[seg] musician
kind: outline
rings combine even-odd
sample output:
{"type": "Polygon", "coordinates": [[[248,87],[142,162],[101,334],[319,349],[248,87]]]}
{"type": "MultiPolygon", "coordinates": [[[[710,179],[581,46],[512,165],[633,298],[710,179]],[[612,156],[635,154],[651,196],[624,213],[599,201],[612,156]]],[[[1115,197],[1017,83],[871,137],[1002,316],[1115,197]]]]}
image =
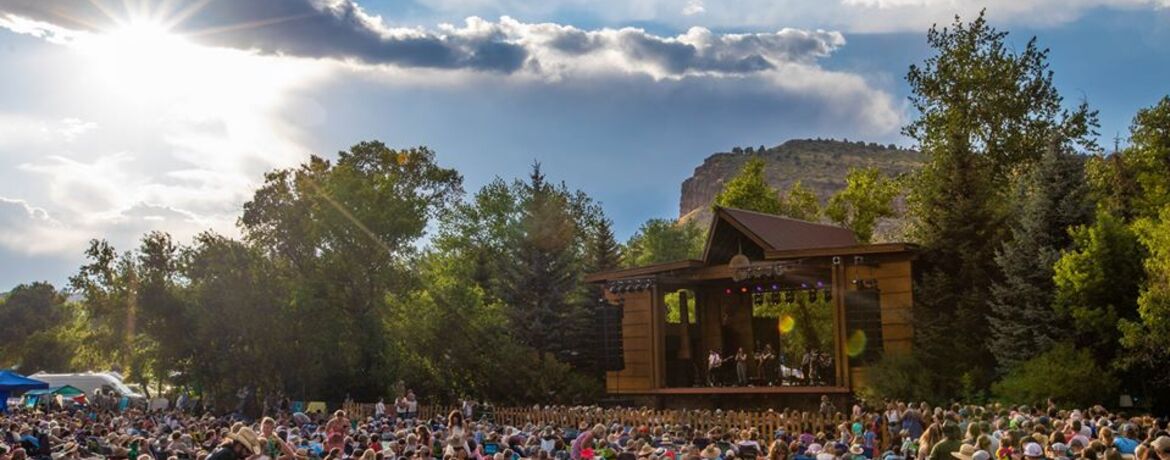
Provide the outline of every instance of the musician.
{"type": "Polygon", "coordinates": [[[748,355],[742,347],[739,347],[735,355],[736,371],[737,382],[741,387],[747,384],[747,363],[748,355]]]}
{"type": "Polygon", "coordinates": [[[807,384],[812,384],[817,380],[816,363],[817,359],[815,350],[809,349],[804,355],[801,363],[804,370],[805,376],[808,379],[807,384]]]}
{"type": "Polygon", "coordinates": [[[765,369],[768,361],[775,357],[771,344],[766,344],[763,352],[755,352],[755,358],[757,362],[757,378],[764,381],[766,373],[765,369]]]}
{"type": "Polygon", "coordinates": [[[717,368],[722,364],[722,360],[717,350],[712,349],[709,353],[708,360],[707,376],[708,386],[715,386],[715,373],[717,368]]]}

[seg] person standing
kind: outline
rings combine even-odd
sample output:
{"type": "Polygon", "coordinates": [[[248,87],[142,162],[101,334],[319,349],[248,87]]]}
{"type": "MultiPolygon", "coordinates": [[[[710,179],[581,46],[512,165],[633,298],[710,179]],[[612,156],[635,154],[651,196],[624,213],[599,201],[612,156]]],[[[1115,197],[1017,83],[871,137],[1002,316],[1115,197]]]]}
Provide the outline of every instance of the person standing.
{"type": "Polygon", "coordinates": [[[736,376],[738,385],[743,386],[747,384],[747,363],[748,355],[742,347],[739,347],[735,355],[736,367],[736,376]]]}
{"type": "Polygon", "coordinates": [[[722,360],[717,350],[713,349],[709,351],[708,361],[707,376],[708,386],[715,386],[716,381],[715,374],[717,368],[722,364],[722,360]]]}
{"type": "Polygon", "coordinates": [[[380,397],[378,401],[375,406],[375,420],[380,421],[384,419],[386,411],[386,406],[384,402],[384,398],[380,397]]]}

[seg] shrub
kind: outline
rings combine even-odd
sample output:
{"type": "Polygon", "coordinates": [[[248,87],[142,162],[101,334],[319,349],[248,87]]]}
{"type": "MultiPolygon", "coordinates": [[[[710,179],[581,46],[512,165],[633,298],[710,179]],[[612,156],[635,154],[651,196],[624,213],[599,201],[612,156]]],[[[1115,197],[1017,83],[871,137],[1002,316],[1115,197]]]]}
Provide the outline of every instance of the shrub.
{"type": "Polygon", "coordinates": [[[859,395],[870,401],[894,400],[913,401],[929,401],[936,402],[941,400],[935,391],[936,385],[934,374],[927,369],[914,354],[890,354],[884,355],[880,361],[866,370],[866,376],[858,391],[859,395]]]}
{"type": "Polygon", "coordinates": [[[1020,403],[1030,404],[1040,402],[1050,398],[1058,404],[1088,405],[1100,403],[1115,396],[1118,388],[1118,381],[1105,370],[1098,366],[1088,349],[1078,349],[1070,343],[1061,343],[1036,357],[1012,367],[1002,380],[992,385],[992,392],[997,398],[1013,404],[1020,403]]]}

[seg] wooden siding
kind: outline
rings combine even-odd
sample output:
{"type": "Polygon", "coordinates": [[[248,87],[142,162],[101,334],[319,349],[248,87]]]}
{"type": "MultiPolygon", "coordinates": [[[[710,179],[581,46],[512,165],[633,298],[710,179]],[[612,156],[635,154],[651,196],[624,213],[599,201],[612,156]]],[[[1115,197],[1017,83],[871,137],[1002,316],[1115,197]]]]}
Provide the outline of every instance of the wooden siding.
{"type": "MultiPolygon", "coordinates": [[[[621,371],[606,373],[606,388],[609,393],[621,393],[644,392],[654,388],[654,369],[656,365],[654,357],[653,308],[653,290],[623,294],[624,301],[622,325],[622,333],[625,369],[621,371]]],[[[618,300],[616,295],[611,295],[611,301],[618,300]]]]}

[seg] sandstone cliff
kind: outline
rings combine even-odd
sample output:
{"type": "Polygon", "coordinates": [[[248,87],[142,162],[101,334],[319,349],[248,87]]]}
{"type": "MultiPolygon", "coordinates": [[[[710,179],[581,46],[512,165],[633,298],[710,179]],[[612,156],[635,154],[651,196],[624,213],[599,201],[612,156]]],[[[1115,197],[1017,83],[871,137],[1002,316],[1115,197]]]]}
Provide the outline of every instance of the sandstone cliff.
{"type": "Polygon", "coordinates": [[[797,180],[814,190],[824,203],[835,192],[844,187],[846,175],[850,168],[875,166],[890,176],[916,169],[922,162],[922,155],[917,151],[871,143],[813,139],[788,140],[779,146],[764,149],[762,153],[756,149],[743,150],[738,148],[709,156],[682,185],[679,216],[680,221],[692,221],[705,226],[711,217],[710,207],[725,182],[734,177],[750,157],[763,155],[767,162],[766,173],[769,184],[783,191],[797,180]]]}

